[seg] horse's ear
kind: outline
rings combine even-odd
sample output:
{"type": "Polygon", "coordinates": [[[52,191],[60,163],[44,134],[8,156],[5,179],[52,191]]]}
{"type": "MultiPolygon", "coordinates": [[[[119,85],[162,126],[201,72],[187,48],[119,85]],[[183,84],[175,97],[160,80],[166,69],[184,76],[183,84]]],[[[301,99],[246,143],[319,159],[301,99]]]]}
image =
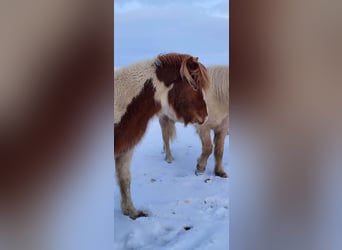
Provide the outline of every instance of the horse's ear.
{"type": "Polygon", "coordinates": [[[199,68],[198,57],[191,57],[188,59],[187,66],[190,72],[192,72],[198,69],[199,68]]]}

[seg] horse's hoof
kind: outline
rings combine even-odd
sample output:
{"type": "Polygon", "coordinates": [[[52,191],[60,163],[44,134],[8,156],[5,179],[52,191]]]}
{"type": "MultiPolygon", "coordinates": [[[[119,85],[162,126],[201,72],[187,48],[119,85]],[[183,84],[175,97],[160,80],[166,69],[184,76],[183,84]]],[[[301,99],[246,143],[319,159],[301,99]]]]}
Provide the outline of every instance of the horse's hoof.
{"type": "Polygon", "coordinates": [[[215,175],[223,178],[228,178],[228,175],[224,172],[215,172],[215,175]]]}
{"type": "Polygon", "coordinates": [[[175,159],[172,157],[165,157],[165,161],[168,163],[173,163],[171,162],[175,159]]]}
{"type": "Polygon", "coordinates": [[[199,164],[197,164],[196,167],[195,174],[198,175],[203,175],[205,171],[205,166],[201,168],[199,164]]]}
{"type": "Polygon", "coordinates": [[[140,217],[148,217],[148,214],[142,211],[139,210],[137,211],[133,214],[128,216],[130,217],[130,218],[134,220],[140,217]]]}
{"type": "Polygon", "coordinates": [[[199,176],[204,174],[204,170],[202,171],[196,169],[195,171],[195,175],[199,176]]]}

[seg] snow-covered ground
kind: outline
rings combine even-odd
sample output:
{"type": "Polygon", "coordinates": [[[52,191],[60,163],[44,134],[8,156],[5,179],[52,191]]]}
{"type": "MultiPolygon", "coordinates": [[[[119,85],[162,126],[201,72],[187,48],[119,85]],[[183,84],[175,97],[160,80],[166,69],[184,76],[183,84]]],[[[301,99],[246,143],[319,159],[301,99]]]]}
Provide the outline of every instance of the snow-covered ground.
{"type": "MultiPolygon", "coordinates": [[[[131,188],[133,201],[137,209],[141,209],[149,213],[149,217],[145,217],[134,220],[122,215],[120,208],[120,193],[117,184],[114,190],[114,249],[118,250],[129,249],[139,249],[143,250],[164,249],[186,250],[190,249],[217,250],[229,248],[229,179],[217,177],[213,175],[214,158],[210,156],[205,174],[200,176],[194,174],[197,159],[201,151],[201,144],[194,127],[190,125],[185,128],[183,124],[177,123],[177,137],[170,147],[175,159],[172,164],[165,163],[162,148],[162,139],[158,119],[154,118],[150,123],[147,132],[142,141],[136,148],[131,165],[132,183],[131,188]]],[[[229,136],[226,136],[225,151],[223,159],[224,168],[229,176],[229,136]]]]}

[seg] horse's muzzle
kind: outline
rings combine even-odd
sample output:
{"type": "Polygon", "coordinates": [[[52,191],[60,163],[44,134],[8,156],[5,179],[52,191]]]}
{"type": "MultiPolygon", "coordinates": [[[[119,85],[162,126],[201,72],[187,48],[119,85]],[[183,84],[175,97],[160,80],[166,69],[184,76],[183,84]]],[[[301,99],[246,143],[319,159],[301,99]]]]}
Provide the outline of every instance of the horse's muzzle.
{"type": "Polygon", "coordinates": [[[201,125],[207,121],[208,120],[208,116],[207,116],[204,118],[198,116],[195,120],[195,123],[199,124],[200,125],[201,125]]]}

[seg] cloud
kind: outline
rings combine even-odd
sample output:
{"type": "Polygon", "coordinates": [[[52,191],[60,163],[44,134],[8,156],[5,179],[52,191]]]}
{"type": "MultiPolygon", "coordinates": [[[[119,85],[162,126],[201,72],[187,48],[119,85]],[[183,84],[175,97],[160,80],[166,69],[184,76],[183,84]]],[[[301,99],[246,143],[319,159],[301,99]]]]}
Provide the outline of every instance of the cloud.
{"type": "MultiPolygon", "coordinates": [[[[172,52],[178,52],[191,54],[195,56],[199,56],[201,61],[207,64],[228,64],[228,20],[224,18],[220,18],[213,15],[209,15],[203,11],[203,7],[187,6],[186,8],[170,7],[132,8],[129,10],[115,13],[114,18],[114,53],[115,66],[121,67],[130,63],[140,60],[153,57],[161,53],[172,52]]],[[[129,0],[127,4],[136,4],[136,2],[129,0]]],[[[142,2],[156,2],[154,1],[139,1],[142,2]]],[[[211,8],[217,8],[216,5],[211,8]]]]}
{"type": "Polygon", "coordinates": [[[175,9],[191,9],[196,8],[196,11],[200,11],[209,15],[217,16],[223,18],[228,18],[229,0],[186,0],[188,1],[180,0],[166,0],[162,1],[158,0],[116,0],[114,3],[114,11],[117,13],[121,13],[133,10],[156,9],[174,8],[175,9]]]}

